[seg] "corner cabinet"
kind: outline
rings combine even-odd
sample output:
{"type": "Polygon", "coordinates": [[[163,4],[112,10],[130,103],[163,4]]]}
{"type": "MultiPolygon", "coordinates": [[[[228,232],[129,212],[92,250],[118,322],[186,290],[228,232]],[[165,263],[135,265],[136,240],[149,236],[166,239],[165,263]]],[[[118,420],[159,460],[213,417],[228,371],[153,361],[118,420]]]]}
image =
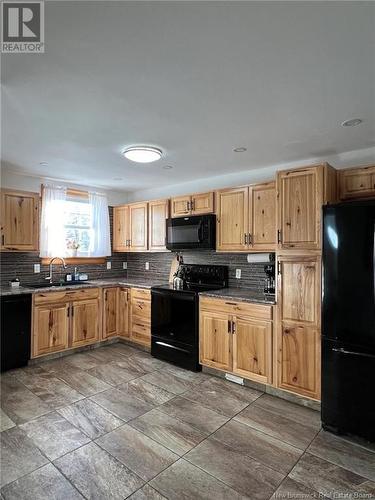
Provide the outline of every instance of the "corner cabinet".
{"type": "Polygon", "coordinates": [[[276,237],[276,195],[274,182],[260,184],[216,191],[217,233],[217,250],[228,252],[275,251],[276,237]]]}
{"type": "Polygon", "coordinates": [[[130,289],[126,287],[120,287],[118,290],[118,335],[121,337],[128,338],[130,337],[129,324],[129,317],[130,295],[130,289]]]}
{"type": "Polygon", "coordinates": [[[39,194],[27,192],[19,191],[1,190],[1,251],[20,251],[24,252],[33,251],[38,251],[39,247],[39,194]]]}
{"type": "Polygon", "coordinates": [[[347,200],[361,198],[368,198],[375,197],[375,166],[368,166],[360,168],[348,169],[339,171],[339,183],[340,199],[347,200]]]}
{"type": "Polygon", "coordinates": [[[214,211],[214,192],[208,192],[204,193],[200,193],[191,195],[185,195],[171,198],[171,218],[180,217],[186,215],[197,215],[213,213],[214,211]]]}
{"type": "Polygon", "coordinates": [[[102,338],[104,339],[112,337],[117,335],[118,331],[118,324],[117,320],[118,316],[118,287],[112,287],[110,288],[104,288],[103,293],[103,319],[102,338]]]}

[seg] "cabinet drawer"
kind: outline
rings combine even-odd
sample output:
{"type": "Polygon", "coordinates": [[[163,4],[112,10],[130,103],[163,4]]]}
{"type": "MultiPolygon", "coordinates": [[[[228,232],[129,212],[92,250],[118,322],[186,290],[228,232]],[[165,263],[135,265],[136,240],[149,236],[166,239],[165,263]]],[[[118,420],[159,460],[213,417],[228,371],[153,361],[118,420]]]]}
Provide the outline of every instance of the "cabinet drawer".
{"type": "Polygon", "coordinates": [[[131,290],[131,296],[132,300],[134,299],[138,299],[142,300],[151,301],[151,291],[147,289],[133,288],[131,290]]]}
{"type": "Polygon", "coordinates": [[[256,318],[271,320],[273,319],[273,306],[269,305],[247,303],[243,302],[220,299],[202,298],[200,300],[200,309],[230,314],[231,315],[244,315],[256,318]]]}
{"type": "Polygon", "coordinates": [[[133,319],[132,323],[131,332],[131,340],[141,343],[145,345],[149,345],[151,341],[151,329],[150,324],[140,321],[134,321],[133,319]]]}
{"type": "Polygon", "coordinates": [[[93,289],[83,289],[71,291],[48,292],[40,293],[34,295],[34,302],[36,305],[43,304],[54,303],[79,300],[94,299],[99,297],[99,291],[98,287],[93,289]]]}
{"type": "Polygon", "coordinates": [[[146,301],[137,299],[133,299],[131,305],[132,318],[133,317],[138,317],[144,319],[142,320],[150,321],[151,317],[151,303],[146,301]]]}

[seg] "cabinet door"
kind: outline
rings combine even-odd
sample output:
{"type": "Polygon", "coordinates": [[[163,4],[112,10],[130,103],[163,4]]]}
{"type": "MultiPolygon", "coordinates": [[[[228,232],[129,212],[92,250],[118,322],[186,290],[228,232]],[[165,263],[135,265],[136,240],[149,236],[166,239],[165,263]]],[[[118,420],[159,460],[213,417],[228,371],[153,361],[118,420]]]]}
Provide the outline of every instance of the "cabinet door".
{"type": "Polygon", "coordinates": [[[119,207],[114,207],[113,212],[113,252],[124,252],[128,251],[130,237],[129,234],[129,206],[121,206],[119,207]]]}
{"type": "Polygon", "coordinates": [[[77,347],[93,343],[99,341],[99,322],[100,314],[99,299],[91,299],[87,300],[77,301],[72,302],[71,308],[72,324],[71,347],[77,347]]]}
{"type": "Polygon", "coordinates": [[[147,231],[148,233],[147,220],[148,216],[147,203],[139,203],[137,204],[129,205],[130,236],[130,247],[128,251],[146,251],[148,248],[148,238],[147,231]]]}
{"type": "Polygon", "coordinates": [[[70,308],[68,303],[63,304],[49,305],[34,307],[33,316],[33,355],[36,356],[63,350],[68,347],[69,314],[70,308]]]}
{"type": "Polygon", "coordinates": [[[268,183],[249,187],[249,226],[251,248],[255,250],[275,250],[276,242],[276,194],[275,183],[268,183]]]}
{"type": "Polygon", "coordinates": [[[189,195],[183,195],[185,196],[173,197],[171,200],[171,217],[179,217],[184,215],[191,214],[191,196],[189,195]]]}
{"type": "Polygon", "coordinates": [[[200,364],[230,372],[232,369],[232,338],[230,316],[224,314],[208,311],[202,311],[200,314],[200,364]]]}
{"type": "Polygon", "coordinates": [[[319,166],[298,170],[278,173],[277,178],[278,204],[278,219],[279,243],[279,248],[319,249],[321,245],[321,208],[323,201],[323,167],[319,166]]]}
{"type": "Polygon", "coordinates": [[[191,203],[192,213],[193,215],[208,214],[214,212],[214,192],[206,192],[208,193],[203,193],[192,195],[191,203]]]}
{"type": "Polygon", "coordinates": [[[117,335],[117,321],[118,299],[118,288],[105,288],[103,292],[104,303],[103,304],[103,338],[106,338],[117,335]]]}
{"type": "Polygon", "coordinates": [[[263,383],[272,383],[272,323],[255,319],[236,316],[234,320],[233,351],[233,372],[243,377],[248,378],[263,383]]]}
{"type": "Polygon", "coordinates": [[[129,300],[130,290],[127,288],[120,288],[118,292],[118,335],[125,337],[129,337],[130,334],[129,329],[129,300]]]}
{"type": "Polygon", "coordinates": [[[148,247],[150,251],[161,251],[166,250],[165,244],[166,240],[166,220],[168,216],[169,200],[158,200],[156,201],[152,201],[148,203],[148,212],[149,232],[148,230],[149,243],[148,247]]]}
{"type": "Polygon", "coordinates": [[[280,380],[279,387],[304,395],[317,399],[320,399],[320,338],[319,331],[314,327],[292,324],[283,324],[281,335],[281,340],[282,358],[280,368],[280,380]]]}
{"type": "Polygon", "coordinates": [[[341,199],[346,199],[368,197],[375,196],[375,165],[370,167],[353,169],[341,171],[339,174],[340,182],[340,195],[341,199]]]}
{"type": "Polygon", "coordinates": [[[241,187],[233,189],[217,191],[216,194],[217,220],[217,250],[222,251],[237,251],[248,250],[247,240],[248,228],[248,187],[241,187]]]}
{"type": "Polygon", "coordinates": [[[35,193],[4,191],[1,194],[1,249],[7,251],[34,251],[38,250],[39,232],[39,195],[35,193]]]}
{"type": "Polygon", "coordinates": [[[321,293],[320,286],[320,257],[310,256],[295,256],[291,257],[278,257],[278,308],[281,321],[289,321],[298,322],[320,326],[320,297],[321,293]]]}

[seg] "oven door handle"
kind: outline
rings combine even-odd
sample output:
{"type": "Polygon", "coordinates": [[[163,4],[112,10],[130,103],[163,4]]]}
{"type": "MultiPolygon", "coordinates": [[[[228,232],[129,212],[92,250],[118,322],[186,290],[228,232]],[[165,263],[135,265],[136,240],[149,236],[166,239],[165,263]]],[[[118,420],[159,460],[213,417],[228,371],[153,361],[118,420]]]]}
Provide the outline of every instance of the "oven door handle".
{"type": "Polygon", "coordinates": [[[165,347],[166,347],[179,351],[187,353],[190,353],[190,351],[172,345],[161,341],[156,341],[155,344],[165,347]]]}
{"type": "Polygon", "coordinates": [[[195,300],[195,294],[193,293],[187,293],[181,290],[171,290],[165,289],[167,290],[151,290],[151,297],[156,296],[168,298],[168,297],[172,297],[182,301],[187,301],[194,302],[195,300]]]}

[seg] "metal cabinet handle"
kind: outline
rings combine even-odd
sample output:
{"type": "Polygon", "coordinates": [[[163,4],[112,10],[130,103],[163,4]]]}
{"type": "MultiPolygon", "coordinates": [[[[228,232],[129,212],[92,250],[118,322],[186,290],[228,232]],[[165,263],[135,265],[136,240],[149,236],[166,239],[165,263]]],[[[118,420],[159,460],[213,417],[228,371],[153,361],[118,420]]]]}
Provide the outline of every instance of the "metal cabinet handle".
{"type": "Polygon", "coordinates": [[[232,322],[232,334],[234,335],[236,332],[236,324],[233,320],[232,322]]]}
{"type": "Polygon", "coordinates": [[[282,233],[280,229],[277,232],[277,241],[278,243],[282,243],[282,233]]]}
{"type": "Polygon", "coordinates": [[[252,237],[251,233],[248,233],[248,244],[251,245],[252,245],[252,237]]]}
{"type": "Polygon", "coordinates": [[[231,322],[232,324],[231,320],[228,320],[228,333],[231,333],[232,329],[231,322]]]}
{"type": "Polygon", "coordinates": [[[244,236],[244,244],[247,245],[248,244],[247,241],[247,233],[245,233],[244,236]]]}
{"type": "Polygon", "coordinates": [[[5,236],[3,233],[1,239],[2,237],[2,246],[6,245],[5,244],[5,236]]]}
{"type": "Polygon", "coordinates": [[[195,204],[194,200],[190,202],[190,207],[191,211],[194,211],[195,209],[195,204]]]}

